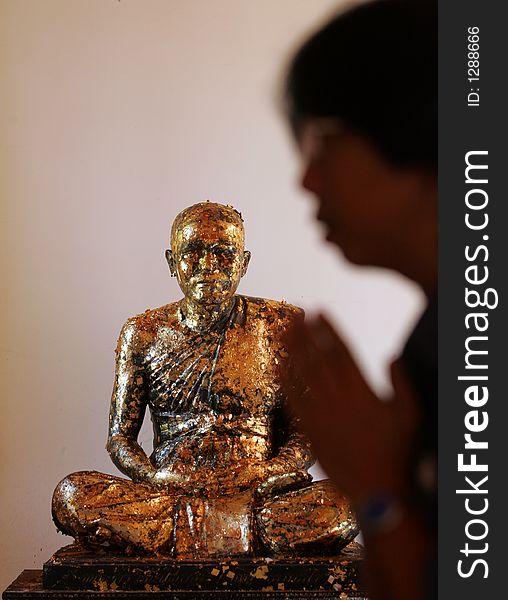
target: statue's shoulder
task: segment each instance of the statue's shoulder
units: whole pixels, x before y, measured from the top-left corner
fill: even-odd
[[[140,343],[151,341],[161,327],[170,327],[178,321],[178,303],[176,302],[153,309],[148,309],[144,312],[129,318],[122,327],[120,338],[126,341],[135,340]]]
[[[265,319],[270,322],[277,322],[278,324],[289,323],[294,320],[299,318],[303,318],[304,312],[302,308],[290,304],[283,300],[279,301],[262,298],[241,296],[246,305],[247,313],[253,316],[256,315]]]

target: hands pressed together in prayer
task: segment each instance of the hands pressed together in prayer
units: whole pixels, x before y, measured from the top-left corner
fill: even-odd
[[[365,380],[348,348],[326,318],[321,315],[311,320],[298,320],[286,336],[286,344],[293,361],[294,373],[281,374],[287,390],[289,403],[310,439],[317,457],[326,472],[357,507],[374,495],[382,493],[403,498],[408,491],[408,469],[411,453],[411,446],[418,420],[417,404],[402,365],[396,361],[391,366],[393,397],[384,401],[377,397]],[[309,393],[302,396],[287,378],[297,375],[309,389]]]
[[[420,417],[418,404],[401,360],[393,362],[390,368],[393,393],[391,398],[384,400],[378,397],[369,386],[346,345],[325,317],[320,315],[314,319],[297,321],[286,336],[285,342],[293,364],[292,373],[280,373],[290,406],[300,421],[323,468],[342,493],[348,496],[357,514],[368,551],[369,566],[367,580],[372,597],[384,600],[422,600],[425,596],[425,568],[431,542],[427,528],[412,497],[411,463]],[[396,515],[387,529],[372,530],[372,523],[362,519],[368,512],[368,507],[383,498],[390,499],[398,507]],[[308,387],[308,393],[301,395],[295,383],[299,378]]]

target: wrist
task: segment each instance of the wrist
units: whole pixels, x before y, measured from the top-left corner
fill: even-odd
[[[365,497],[355,505],[355,510],[362,532],[366,535],[382,535],[396,530],[405,517],[407,504],[403,498],[388,491],[379,490]]]
[[[268,475],[273,476],[281,475],[285,475],[288,473],[292,473],[298,470],[289,460],[277,456],[270,461],[268,465]]]
[[[138,470],[135,479],[133,476],[133,481],[138,482],[142,482],[151,484],[155,484],[155,477],[158,471],[154,468],[149,468],[145,467]]]

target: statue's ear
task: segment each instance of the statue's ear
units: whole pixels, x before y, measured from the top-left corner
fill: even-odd
[[[172,252],[169,248],[165,252],[165,257],[169,267],[170,272],[172,277],[176,276],[176,271],[174,259]]]
[[[246,274],[248,267],[250,261],[251,255],[250,251],[246,250],[245,249],[243,256],[243,265],[241,275],[242,277]]]

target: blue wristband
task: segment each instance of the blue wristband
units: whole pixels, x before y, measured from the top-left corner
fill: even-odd
[[[387,494],[379,493],[368,498],[363,502],[357,510],[357,514],[360,526],[364,533],[382,534],[393,530],[401,523],[404,513],[404,509],[400,500],[394,496]]]

